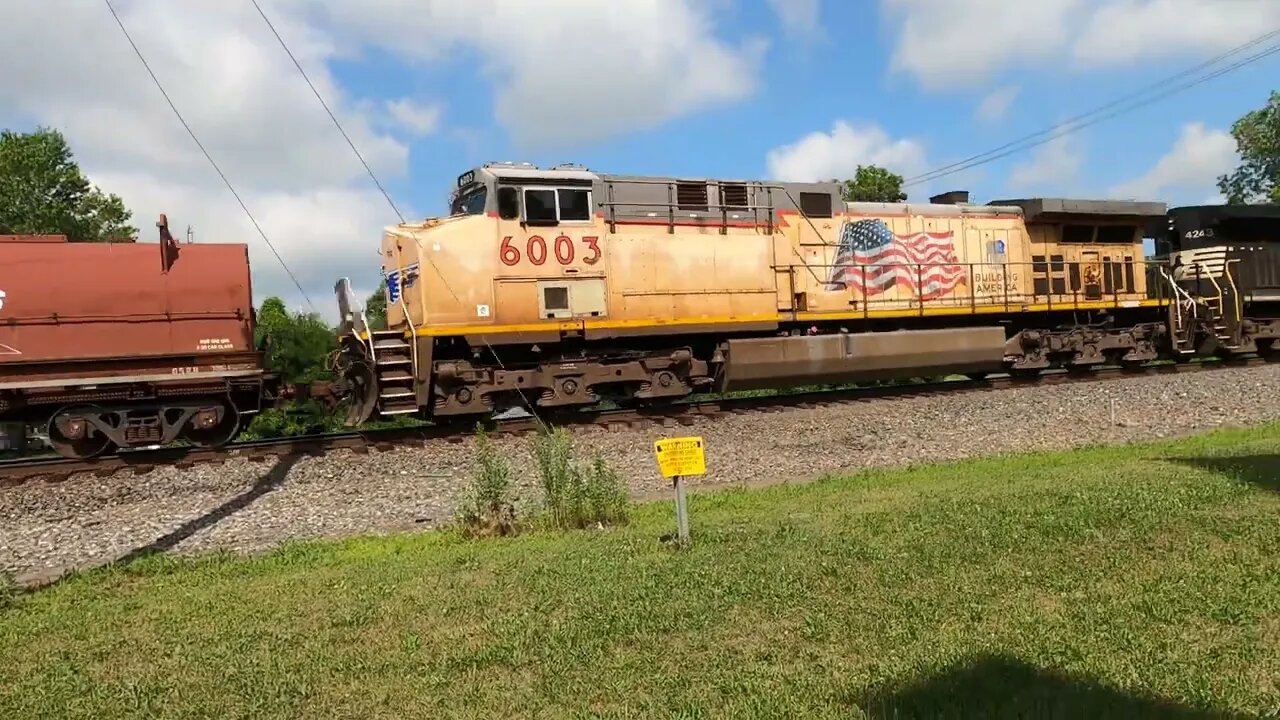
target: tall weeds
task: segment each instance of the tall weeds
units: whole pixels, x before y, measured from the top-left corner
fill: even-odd
[[[474,536],[503,536],[513,534],[517,530],[510,469],[494,448],[489,437],[481,427],[476,428],[476,462],[471,487],[458,512],[458,520],[465,533]]]
[[[533,450],[545,496],[545,509],[551,525],[564,529],[582,528],[597,524],[604,525],[623,524],[629,520],[629,500],[625,486],[615,471],[599,456],[586,468],[580,468],[574,460],[574,450],[570,433],[562,428],[541,431],[533,440]]]

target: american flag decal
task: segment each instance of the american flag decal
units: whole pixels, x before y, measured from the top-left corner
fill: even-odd
[[[856,289],[866,297],[872,297],[899,285],[907,287],[922,300],[936,299],[952,291],[956,285],[967,280],[965,268],[959,264],[955,251],[952,232],[918,232],[901,235],[895,234],[884,221],[877,219],[864,219],[854,222],[847,222],[842,226],[837,256],[829,280],[829,287]]]
[[[385,283],[388,303],[399,303],[401,288],[411,287],[417,279],[419,264],[414,263],[400,270],[393,270],[385,274]],[[402,271],[404,279],[400,280]]]

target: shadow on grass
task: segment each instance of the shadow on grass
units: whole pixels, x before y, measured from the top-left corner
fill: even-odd
[[[1173,462],[1209,471],[1233,478],[1271,492],[1280,493],[1280,454],[1268,453],[1264,454],[1231,456],[1178,457],[1169,458]]]
[[[1034,667],[1019,660],[1003,656],[983,655],[957,665],[936,676],[900,686],[877,689],[860,698],[848,698],[863,710],[868,718],[1103,718],[1195,720],[1246,718],[1250,716],[1220,710],[1192,708],[1172,700],[1136,695],[1104,685],[1090,678]]]

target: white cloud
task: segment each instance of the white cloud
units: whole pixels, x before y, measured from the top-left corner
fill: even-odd
[[[1186,198],[1187,202],[1200,202],[1204,197],[1221,198],[1214,189],[1217,177],[1230,171],[1238,161],[1236,141],[1228,132],[1208,128],[1201,122],[1185,123],[1170,150],[1158,160],[1150,170],[1138,177],[1111,188],[1110,193],[1113,197],[1144,199],[1176,197]]]
[[[451,0],[260,0],[265,10],[383,184],[408,172],[409,138],[440,130],[441,107],[429,98],[356,98],[334,78],[329,66],[376,47],[410,65],[468,58],[479,73],[494,80],[496,115],[518,140],[529,143],[580,143],[655,124],[714,105],[735,102],[755,91],[765,42],[760,40],[723,41],[715,36],[710,7],[692,0],[640,0],[619,4],[562,0],[478,0],[462,3]],[[251,3],[209,1],[115,0],[118,12],[176,105],[228,177],[319,309],[332,319],[331,287],[335,277],[348,274],[362,292],[377,282],[380,228],[397,220]],[[124,197],[145,240],[153,239],[156,215],[166,211],[177,230],[192,224],[199,242],[246,242],[251,248],[257,299],[277,293],[296,303],[299,292],[157,91],[103,3],[80,0],[9,0],[0,4],[0,66],[19,69],[0,82],[0,126],[23,128],[42,123],[62,130],[92,181]]]
[[[766,41],[755,37],[731,44],[716,37],[708,4],[691,0],[629,0],[623,3],[576,0],[367,0],[357,3],[334,0],[279,0],[299,9],[349,42],[378,45],[411,62],[432,62],[478,52],[480,69],[496,84],[496,117],[520,145],[550,147],[594,142],[628,131],[648,128],[697,111],[739,101],[756,92]]]
[[[1219,52],[1251,39],[1264,29],[1280,24],[1280,3],[1275,0],[1100,0],[1040,0],[1018,3],[1015,11],[1007,0],[881,0],[881,7],[894,25],[897,33],[891,68],[911,75],[930,90],[981,87],[1003,71],[1034,65],[1082,69],[1129,66],[1135,63],[1172,56],[1200,56]]]
[[[986,123],[994,123],[1004,119],[1020,91],[1020,87],[1016,85],[999,87],[984,97],[975,110],[975,120]]]
[[[852,177],[858,165],[878,165],[907,178],[925,170],[925,149],[919,141],[907,138],[893,139],[881,128],[873,124],[859,126],[843,121],[836,121],[830,132],[815,131],[790,144],[778,147],[768,152],[766,159],[767,170],[771,179],[783,181],[816,181]]]
[[[436,131],[439,127],[442,110],[439,104],[424,104],[408,98],[404,98],[387,102],[387,111],[391,119],[400,126],[415,135],[421,136],[430,134]]]
[[[1087,66],[1115,66],[1155,58],[1193,54],[1216,54],[1260,35],[1262,31],[1280,25],[1280,2],[1273,0],[1118,0],[1104,3],[1092,13],[1072,50],[1075,59]]]
[[[394,218],[308,88],[250,4],[210,1],[116,0],[120,16],[177,107],[236,188],[294,274],[326,317],[335,316],[329,292],[336,275],[351,274],[354,282],[373,287],[379,269],[375,253],[381,227]],[[66,0],[11,0],[0,5],[0,66],[24,68],[0,82],[0,125],[22,128],[38,123],[62,129],[90,179],[124,199],[144,240],[154,241],[157,214],[166,212],[177,232],[192,224],[198,242],[242,242],[250,245],[256,301],[275,293],[296,301],[299,294],[225,186],[168,107],[103,4]],[[330,37],[284,13],[273,13],[273,20],[368,162],[384,181],[405,173],[409,148],[395,136],[375,130],[376,118],[346,94],[326,68],[339,49]]]
[[[934,90],[983,84],[996,68],[1018,61],[1044,60],[1070,39],[1070,17],[1086,0],[1039,0],[1017,3],[1016,11],[1007,0],[882,0],[881,5],[886,15],[897,24],[898,35],[891,59],[891,69],[912,75],[927,88]]]
[[[819,32],[820,0],[767,0],[768,5],[781,22],[786,33],[793,36],[811,36]]]
[[[1014,189],[1035,189],[1042,192],[1065,192],[1072,186],[1083,163],[1083,152],[1074,144],[1072,136],[1068,134],[1061,134],[1039,146],[1028,161],[1014,167],[1011,173],[1009,184]]]

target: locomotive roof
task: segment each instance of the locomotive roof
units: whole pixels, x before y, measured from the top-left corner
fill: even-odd
[[[1022,208],[1026,221],[1040,220],[1051,221],[1072,215],[1076,216],[1084,215],[1110,217],[1116,219],[1136,219],[1147,220],[1165,217],[1168,209],[1166,203],[1158,202],[1056,198],[1027,198],[992,201],[992,205],[1016,206]]]
[[[1175,219],[1185,222],[1196,222],[1202,225],[1214,224],[1233,219],[1272,220],[1280,219],[1280,204],[1261,204],[1257,205],[1215,205],[1183,206],[1172,208],[1169,212]]]
[[[843,183],[833,181],[821,182],[791,182],[721,178],[635,175],[597,173],[577,164],[564,164],[543,168],[527,163],[503,162],[485,164],[459,175],[457,185],[459,193],[485,180],[540,180],[547,182],[563,181],[577,184],[610,185],[612,201],[617,208],[625,212],[651,211],[655,205],[668,201],[670,185],[734,185],[752,187],[758,199],[760,190],[770,193],[769,204],[778,209],[794,209],[800,193],[830,194],[838,205]],[[1145,222],[1167,217],[1167,204],[1159,202],[1058,198],[1028,198],[996,200],[983,204],[964,202],[934,202],[945,196],[939,196],[928,201],[887,203],[869,202],[842,203],[848,210],[867,214],[888,213],[944,217],[974,214],[1023,216],[1026,221],[1052,222],[1083,216]],[[695,204],[716,205],[716,197],[708,192],[708,197]],[[955,193],[960,197],[967,198],[967,193]]]

